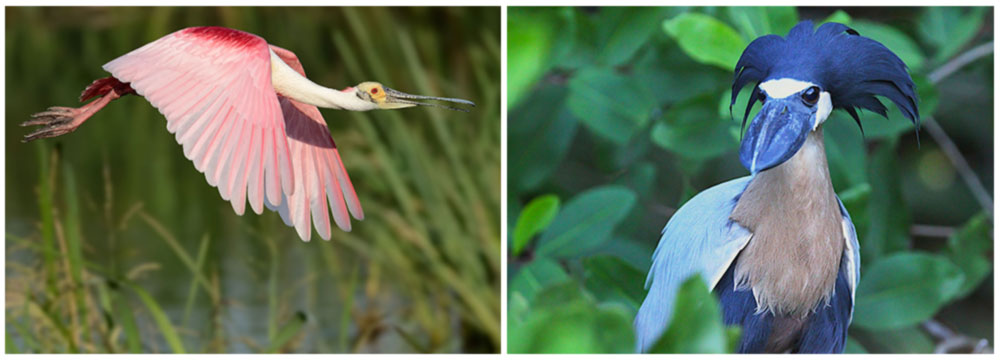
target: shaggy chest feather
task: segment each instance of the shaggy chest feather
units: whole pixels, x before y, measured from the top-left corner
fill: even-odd
[[[776,316],[803,317],[819,303],[828,301],[835,284],[845,240],[842,232],[839,206],[829,177],[822,137],[822,129],[818,129],[809,135],[804,145],[792,158],[780,165],[757,174],[741,196],[729,218],[751,231],[752,238],[736,260],[735,277],[737,288],[752,289],[759,312],[772,311]]]

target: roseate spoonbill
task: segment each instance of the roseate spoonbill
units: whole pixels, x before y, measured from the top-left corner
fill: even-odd
[[[166,117],[168,129],[183,147],[184,154],[231,205],[237,215],[243,215],[247,199],[255,213],[261,214],[264,205],[280,214],[285,223],[294,227],[301,238],[307,242],[311,235],[311,222],[323,240],[331,238],[330,213],[338,227],[346,231],[351,229],[349,214],[361,221],[364,217],[361,206],[324,119],[317,107],[358,111],[405,108],[424,105],[462,111],[467,110],[415,100],[438,100],[474,106],[469,100],[413,95],[394,90],[376,82],[366,82],[339,91],[318,85],[307,79],[302,66],[294,53],[268,43],[260,36],[224,27],[191,27],[174,32],[111,61],[102,67],[113,76],[97,79],[82,92],[81,101],[98,98],[78,108],[54,107],[36,114],[21,126],[42,126],[24,137],[25,142],[70,133],[110,102],[122,96],[136,94],[144,97]]]
[[[730,106],[746,83],[756,83],[744,114],[744,125],[754,101],[763,103],[741,143],[739,156],[751,175],[714,186],[693,197],[672,216],[663,231],[647,280],[649,291],[634,320],[638,351],[649,350],[668,326],[678,286],[691,275],[699,273],[720,300],[724,323],[743,327],[739,352],[842,353],[854,308],[854,296],[860,276],[858,239],[849,215],[833,189],[827,165],[821,126],[833,109],[843,109],[860,124],[857,109],[866,109],[887,117],[886,108],[874,95],[889,98],[914,124],[919,124],[916,89],[904,63],[886,47],[840,23],[825,23],[814,30],[812,22],[804,21],[792,28],[786,37],[768,34],[749,43],[736,64]]]

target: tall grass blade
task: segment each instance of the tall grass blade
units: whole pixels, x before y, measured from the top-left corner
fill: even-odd
[[[169,319],[160,306],[145,290],[132,283],[123,281],[122,284],[131,289],[136,294],[146,307],[164,338],[172,351],[179,354],[185,353],[183,344],[176,330]]]
[[[27,303],[29,309],[28,313],[30,318],[39,318],[43,320],[43,322],[58,333],[66,344],[68,352],[77,353],[78,349],[70,332],[59,319],[49,311],[48,311],[33,299],[29,299]]]
[[[429,353],[432,351],[426,346],[421,344],[419,340],[413,335],[407,332],[399,326],[394,326],[393,329],[400,335],[403,340],[415,350],[420,353]]]
[[[11,337],[9,330],[8,332],[5,332],[5,353],[10,354],[16,354],[21,352]]]
[[[188,322],[190,314],[197,296],[197,291],[199,283],[195,275],[192,279],[189,289],[184,308],[182,322],[182,328],[187,328],[189,323]],[[195,265],[195,269],[200,275],[207,257],[209,241],[209,237],[206,233],[202,238],[200,243]]]
[[[39,343],[34,334],[23,321],[17,321],[7,320],[8,324],[12,325],[19,335],[18,339],[22,340],[27,348],[34,352],[39,353],[46,352]],[[6,336],[10,337],[13,331],[7,331]],[[12,317],[10,313],[7,313],[7,319],[11,319]],[[7,341],[9,345],[12,340],[9,339]]]
[[[67,249],[66,255],[69,266],[66,273],[71,276],[71,281],[76,309],[79,313],[79,318],[86,322],[89,317],[88,312],[89,307],[86,301],[86,290],[83,277],[83,271],[82,236],[80,226],[80,214],[76,181],[72,167],[67,163],[62,163],[64,187],[63,196],[66,208],[65,221],[65,238]],[[82,339],[90,339],[90,326],[76,322],[77,329]]]
[[[278,299],[278,269],[279,257],[278,250],[273,240],[269,237],[263,237],[268,249],[268,251],[271,256],[269,264],[268,279],[268,339],[274,344],[277,335]]]
[[[50,153],[49,148],[41,143],[36,143],[40,184],[38,188],[38,201],[41,223],[41,233],[43,248],[43,267],[47,276],[46,279],[47,291],[53,294],[58,293],[56,286],[56,258],[58,254],[56,247],[54,234],[55,228],[54,221],[54,181],[55,165],[58,161],[58,152],[54,151]]]
[[[187,268],[194,277],[197,282],[201,285],[214,302],[218,301],[219,295],[209,283],[202,273],[198,265],[184,249],[177,240],[161,223],[144,211],[140,210],[139,215],[169,246]]]
[[[297,335],[301,332],[303,326],[307,319],[306,313],[296,312],[295,316],[278,331],[265,352],[270,353],[276,353],[280,350],[287,344]]]

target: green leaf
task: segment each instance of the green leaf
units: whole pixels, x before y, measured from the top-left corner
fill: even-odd
[[[624,308],[615,306],[598,306],[589,301],[579,300],[555,306],[542,308],[532,313],[532,317],[523,323],[510,328],[508,333],[509,353],[627,353],[633,350],[634,335],[631,324],[632,318]]]
[[[887,141],[880,145],[872,155],[869,164],[869,180],[872,191],[868,203],[867,213],[868,217],[868,228],[866,232],[859,232],[860,245],[862,254],[862,261],[867,263],[888,254],[906,249],[909,245],[909,230],[911,222],[908,208],[903,198],[899,167],[896,161],[896,145],[894,141]]]
[[[982,25],[985,18],[984,13],[987,8],[983,7],[926,7],[919,20],[920,26],[916,27],[919,35],[924,42],[931,45],[936,51],[933,57],[933,62],[937,64],[943,63],[956,54],[972,40]]]
[[[731,120],[738,125],[742,123],[748,98],[752,92],[753,86],[744,86],[740,91],[735,102],[730,109],[732,89],[726,89],[721,93],[718,108],[718,113],[720,117]],[[754,107],[759,112],[759,102],[755,101],[751,106],[751,111],[747,119],[747,124],[752,121],[755,114]]]
[[[711,66],[697,62],[684,54],[678,45],[672,41],[653,46],[643,53],[633,65],[632,70],[632,79],[638,84],[644,85],[649,93],[653,95],[659,104],[672,104],[702,95],[711,94],[715,95],[727,88],[727,84],[731,81],[731,74],[718,70]]]
[[[507,228],[510,229],[516,225],[516,221],[520,215],[520,211],[522,210],[523,204],[519,202],[513,194],[513,190],[508,190],[507,207]],[[510,247],[510,244],[507,245]]]
[[[971,219],[948,239],[948,250],[944,253],[962,271],[965,280],[960,288],[956,297],[963,298],[971,292],[988,276],[992,273],[993,266],[990,257],[993,243],[992,234],[993,226],[988,215],[983,212]]]
[[[583,290],[580,284],[574,279],[569,279],[562,282],[551,282],[549,285],[537,292],[531,300],[531,304],[535,309],[550,308],[558,308],[570,304],[579,302],[592,303],[592,299]]]
[[[549,285],[563,282],[569,279],[568,276],[559,264],[552,260],[547,258],[538,258],[521,268],[513,278],[510,283],[510,293],[522,295],[525,300],[532,301],[537,293]]]
[[[652,194],[656,182],[657,166],[651,162],[643,160],[638,160],[638,162],[632,163],[614,182],[614,184],[625,186],[633,190],[637,194]],[[641,236],[646,236],[646,232],[642,231],[642,226],[646,210],[641,207],[634,207],[632,211],[627,215],[620,226],[619,235],[641,233]],[[619,245],[615,240],[615,248]]]
[[[513,232],[513,254],[518,256],[533,236],[548,226],[555,217],[559,209],[559,197],[550,194],[537,197],[528,203],[528,204],[520,214]]]
[[[870,38],[879,42],[896,54],[912,71],[922,69],[925,57],[916,44],[910,37],[901,31],[887,25],[863,20],[855,20],[850,26],[861,35]]]
[[[798,21],[798,17],[795,7],[789,7],[772,6],[764,7],[747,7],[739,6],[737,7],[727,7],[726,12],[731,22],[740,30],[744,37],[748,42],[765,35],[774,34],[785,35]]]
[[[641,87],[636,85],[629,77],[623,76],[608,68],[589,68],[578,71],[569,82],[570,92],[566,107],[592,132],[619,145],[623,145],[638,131],[645,128],[656,105],[651,95]]]
[[[867,268],[863,274],[857,290],[856,301],[853,323],[862,328],[874,330],[894,329],[917,324],[931,317],[944,305],[956,295],[963,281],[961,270],[944,257],[920,252],[904,252],[880,259]]]
[[[664,29],[680,46],[688,56],[702,63],[714,65],[729,71],[733,69],[744,48],[749,42],[741,37],[735,30],[728,25],[708,15],[696,13],[685,13],[663,22]]]
[[[593,188],[583,192],[568,201],[563,209],[552,223],[545,231],[538,242],[536,256],[574,257],[600,246],[607,240],[614,229],[632,208],[636,201],[636,194],[627,188],[615,185]]]
[[[530,316],[532,312],[528,300],[523,294],[514,292],[508,292],[507,317],[507,322],[508,328],[513,328],[517,326],[522,325],[526,318]]]
[[[657,353],[726,353],[732,351],[729,340],[731,331],[723,324],[721,311],[717,300],[711,293],[700,275],[694,275],[685,281],[678,290],[670,325],[653,347],[650,352]]]
[[[867,233],[869,221],[868,214],[869,199],[872,191],[871,186],[867,183],[862,183],[837,193],[840,199],[851,218],[857,234],[863,234]]]
[[[763,8],[769,21],[771,29],[773,33],[783,35],[788,33],[799,21],[798,13],[795,7],[767,6]]]
[[[853,121],[828,121],[823,124],[824,142],[832,181],[835,189],[841,189],[867,182],[867,176],[865,167],[867,156],[865,143],[861,132]]]
[[[700,192],[700,190],[693,187],[690,181],[690,176],[684,176],[682,183],[682,188],[678,202],[676,204],[675,208],[678,209],[686,203],[692,198]],[[689,175],[695,172],[694,171],[684,171],[682,174]]]
[[[645,276],[642,272],[618,257],[607,255],[598,255],[584,259],[583,264],[585,271],[584,275],[586,288],[600,301],[611,301],[623,303],[635,313],[645,296],[646,292],[644,288]]]
[[[868,336],[864,337],[866,351],[873,353],[887,353],[898,354],[903,353],[926,354],[933,353],[935,346],[934,340],[925,332],[917,326],[910,326],[902,328],[882,331],[864,331]]]
[[[599,10],[598,17],[595,22],[596,27],[594,36],[597,52],[597,63],[607,65],[618,65],[631,58],[640,47],[645,44],[659,22],[663,20],[665,8],[613,7],[606,7]]]
[[[852,19],[849,14],[839,9],[818,24],[821,24],[831,22],[839,23],[850,26]]]
[[[537,80],[547,69],[548,63],[548,55],[552,46],[552,40],[556,31],[552,15],[550,12],[524,8],[513,8],[508,13],[508,40],[509,46],[507,54],[507,60],[510,71],[508,71],[508,106],[513,107],[517,105],[523,96],[527,93]]]
[[[673,106],[654,126],[651,137],[655,144],[682,157],[695,160],[702,160],[712,158],[738,148],[739,142],[731,136],[730,128],[736,126],[726,118],[720,118],[716,112],[715,96],[701,96]]]
[[[578,8],[561,8],[559,11],[562,22],[557,35],[553,51],[554,55],[553,62],[554,67],[565,69],[576,69],[591,66],[596,63],[597,50],[594,42],[597,24],[596,19]]]
[[[577,131],[577,120],[564,105],[568,91],[566,87],[547,85],[541,87],[524,100],[522,104],[511,112],[508,121],[508,184],[511,191],[517,193],[535,188],[550,176],[564,157]]]
[[[656,165],[648,161],[641,161],[633,164],[622,176],[615,180],[615,184],[626,186],[634,191],[638,194],[644,194],[651,193],[655,184],[656,173],[657,171]]]
[[[591,64],[594,58],[592,46],[586,40],[590,39],[590,25],[587,18],[577,8],[567,7],[562,7],[554,10],[558,19],[558,30],[555,36],[550,56],[551,67],[562,68],[575,68],[581,65]]]
[[[863,354],[868,353],[864,347],[864,346],[857,342],[854,338],[849,336],[846,341],[845,347],[844,349],[844,353],[851,354]]]
[[[652,127],[645,127],[635,134],[630,141],[621,146],[615,145],[609,142],[595,141],[594,149],[598,152],[596,159],[595,166],[616,172],[620,169],[625,169],[642,160],[644,156],[652,147],[652,142],[648,135]]]

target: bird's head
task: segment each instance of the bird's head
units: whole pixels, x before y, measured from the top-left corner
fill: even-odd
[[[473,102],[461,99],[416,95],[401,92],[384,86],[377,82],[363,82],[355,87],[356,94],[361,99],[372,103],[375,109],[398,109],[419,106],[430,106],[439,107],[451,110],[467,112],[469,110],[440,104],[420,102],[414,100],[432,100],[443,101],[462,104],[472,106],[476,106]]]
[[[811,21],[803,21],[790,30],[787,36],[769,35],[755,39],[744,51],[736,65],[732,88],[731,109],[740,90],[749,83],[756,83],[747,105],[743,120],[744,126],[754,102],[762,102],[761,109],[752,121],[741,142],[740,159],[743,165],[754,174],[778,165],[792,157],[802,146],[810,132],[820,127],[834,109],[844,109],[861,125],[857,110],[866,109],[887,117],[886,107],[874,96],[883,96],[893,102],[907,118],[919,125],[916,90],[905,64],[893,53],[879,42],[863,36],[841,23],[825,23],[814,31]]]

